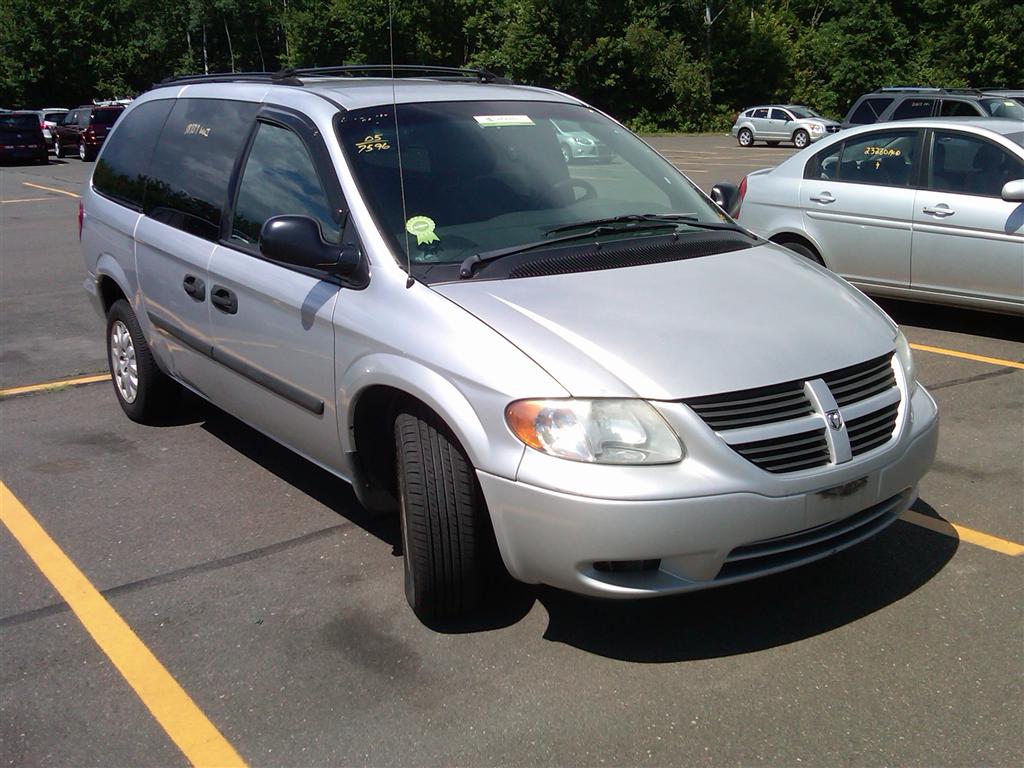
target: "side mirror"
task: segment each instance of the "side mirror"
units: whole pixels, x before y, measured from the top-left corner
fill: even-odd
[[[1002,188],[1001,193],[1001,197],[1004,201],[1011,202],[1024,202],[1024,179],[1018,179],[1007,182]]]
[[[721,182],[712,186],[711,195],[712,200],[730,216],[734,215],[734,208],[739,199],[739,190],[737,185],[725,182]]]
[[[286,215],[270,218],[265,222],[260,233],[259,248],[261,255],[270,260],[302,268],[324,270],[343,276],[351,275],[359,267],[360,255],[357,248],[351,245],[341,246],[328,243],[323,240],[319,223],[311,217],[298,215]]]

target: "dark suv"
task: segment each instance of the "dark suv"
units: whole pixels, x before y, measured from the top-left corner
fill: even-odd
[[[48,163],[48,152],[41,128],[38,115],[34,112],[15,112],[0,112],[0,161],[31,161],[41,163]]]
[[[842,124],[843,128],[880,122],[931,117],[994,117],[1024,120],[1024,107],[1013,99],[996,93],[975,89],[951,89],[912,87],[884,87],[860,97],[849,110]]]
[[[124,110],[124,106],[102,106],[84,105],[69,112],[53,131],[55,156],[59,158],[67,156],[75,151],[82,161],[91,161],[95,158],[108,132]]]

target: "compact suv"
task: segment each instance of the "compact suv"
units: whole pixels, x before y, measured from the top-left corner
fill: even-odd
[[[740,217],[746,226],[831,268],[870,294],[1024,314],[1024,123],[1016,120],[976,119],[954,120],[929,119],[851,129],[821,145],[792,156],[775,168],[747,175]]]
[[[54,129],[54,153],[58,158],[67,156],[69,152],[75,152],[82,161],[93,160],[111,128],[125,109],[121,106],[102,106],[86,105],[77,108],[68,113]]]
[[[905,87],[885,87],[860,97],[851,107],[842,124],[843,128],[880,122],[925,118],[933,116],[950,118],[971,117],[996,117],[1005,119],[1024,120],[1024,107],[1011,97],[975,89],[952,89]]]
[[[30,161],[44,164],[48,162],[48,152],[37,114],[29,111],[8,111],[0,113],[0,161],[7,162]]]
[[[757,141],[764,141],[770,146],[777,146],[781,141],[791,142],[799,149],[841,129],[838,123],[823,117],[810,108],[797,105],[769,105],[749,108],[738,114],[731,129],[731,133],[742,147],[750,147]]]
[[[106,320],[106,342],[116,398],[130,419],[157,419],[174,386],[185,386],[348,482],[369,509],[396,510],[401,520],[407,599],[423,619],[460,613],[478,603],[491,566],[500,562],[515,578],[598,596],[647,597],[729,584],[816,560],[878,533],[911,504],[937,449],[937,406],[915,379],[909,346],[895,324],[862,294],[823,269],[738,227],[678,170],[620,124],[567,94],[504,83],[481,71],[414,69],[415,79],[362,77],[367,68],[325,68],[262,76],[178,79],[143,94],[115,126],[83,193],[81,237],[89,294]],[[615,164],[581,166],[563,161],[554,124],[569,121],[607,145]]]

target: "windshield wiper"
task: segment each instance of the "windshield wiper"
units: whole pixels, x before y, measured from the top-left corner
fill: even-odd
[[[672,224],[677,223],[703,229],[716,230],[735,231],[757,240],[758,238],[739,226],[731,223],[721,222],[706,222],[699,220],[695,214],[689,213],[674,213],[660,214],[646,213],[644,214],[627,214],[618,216],[579,222],[564,225],[548,230],[546,234],[552,234],[580,227],[600,225],[610,225],[620,223],[643,222]]]
[[[477,265],[532,250],[549,247],[562,243],[606,234],[621,233],[625,230],[610,224],[602,224],[587,231],[569,235],[478,253],[465,259],[460,266],[460,279],[466,279],[472,277]],[[627,231],[666,229],[675,229],[677,225],[673,222],[666,221],[662,222],[652,220],[641,227],[634,227]],[[574,228],[588,225],[584,223],[571,226]],[[559,230],[551,230],[549,233]]]

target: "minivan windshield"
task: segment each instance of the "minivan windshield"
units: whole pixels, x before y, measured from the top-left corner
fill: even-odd
[[[398,104],[398,136],[393,105],[349,111],[338,116],[339,137],[362,193],[401,264],[411,261],[414,274],[432,271],[431,279],[447,279],[448,269],[434,269],[441,265],[458,265],[471,256],[532,244],[564,236],[567,225],[579,224],[582,237],[593,222],[640,215],[684,214],[694,222],[717,223],[729,222],[680,172],[622,126],[588,107],[564,103],[519,101],[476,101]],[[648,236],[667,227],[623,218],[593,236],[611,239]],[[679,219],[666,229],[684,234],[707,231]]]

